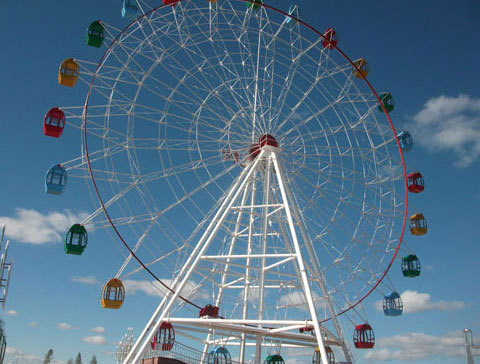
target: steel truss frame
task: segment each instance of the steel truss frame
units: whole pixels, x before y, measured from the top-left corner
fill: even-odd
[[[319,260],[314,251],[298,207],[289,188],[280,156],[282,149],[265,144],[256,158],[248,163],[225,195],[222,202],[171,286],[175,292],[167,294],[160,303],[125,359],[124,364],[137,363],[151,341],[151,337],[159,328],[162,322],[169,322],[202,330],[209,333],[204,341],[203,362],[211,344],[211,334],[214,329],[234,333],[228,344],[240,346],[240,362],[245,362],[245,347],[252,345],[251,338],[255,338],[255,364],[260,364],[264,338],[283,339],[292,346],[319,347],[323,363],[328,363],[326,345],[339,346],[343,352],[346,362],[353,362],[343,338],[342,332],[330,299],[325,288],[324,278],[321,273]],[[179,296],[201,261],[214,259],[218,262],[224,262],[222,280],[215,304],[221,303],[227,273],[232,261],[241,258],[247,260],[243,277],[235,282],[243,292],[243,308],[242,317],[238,319],[210,318],[185,318],[171,317],[169,313],[178,301]],[[267,289],[265,274],[271,267],[287,263],[294,264],[302,290],[307,302],[310,320],[268,320],[263,315],[263,311]],[[247,254],[237,255],[233,254],[236,237],[240,229],[239,222],[243,213],[250,211],[252,217],[254,208],[263,210],[262,252],[253,252],[251,242],[253,231],[249,229],[249,245]],[[289,246],[290,254],[267,254],[268,222],[272,214],[282,209],[286,217],[286,226],[283,232],[284,244]],[[237,221],[227,254],[207,255],[207,250],[227,217],[234,209],[238,212]],[[336,336],[320,324],[318,310],[315,306],[312,291],[312,286],[307,275],[305,259],[309,260],[309,266],[313,267],[308,272],[320,286],[325,304],[330,314],[336,332]],[[257,287],[259,301],[256,319],[248,319],[248,292],[250,288],[250,273],[249,262],[254,259],[261,259],[261,278]],[[256,186],[254,181],[256,175],[261,175],[264,192],[263,196],[264,202],[260,205],[255,205]],[[275,178],[280,191],[281,201],[274,201],[271,195],[272,178]],[[314,326],[314,336],[295,333],[291,331],[308,326]],[[279,260],[274,264],[266,265],[266,258],[275,258]],[[305,245],[308,257],[302,253],[301,244]]]

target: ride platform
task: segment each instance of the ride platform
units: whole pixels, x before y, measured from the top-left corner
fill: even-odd
[[[141,360],[141,364],[186,364],[186,363],[177,359],[162,357],[154,357],[150,358],[146,358]]]

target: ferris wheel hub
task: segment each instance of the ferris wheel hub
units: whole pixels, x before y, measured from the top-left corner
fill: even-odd
[[[279,151],[280,149],[277,140],[272,135],[268,134],[263,134],[259,139],[258,143],[251,144],[249,148],[248,157],[249,161],[253,161],[257,157],[261,150],[270,151],[274,151],[272,150]]]
[[[260,147],[265,147],[263,146],[267,145],[275,147],[278,147],[278,143],[276,139],[272,135],[268,134],[263,134],[259,139],[259,141]]]

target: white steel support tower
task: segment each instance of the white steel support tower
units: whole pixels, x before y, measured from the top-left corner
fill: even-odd
[[[116,351],[116,363],[118,364],[122,364],[126,357],[130,351],[133,345],[134,338],[133,333],[133,328],[129,327],[126,333],[122,339],[118,343]]]
[[[336,346],[343,354],[345,362],[353,362],[343,338],[342,331],[336,317],[335,309],[329,297],[320,259],[316,254],[295,197],[289,187],[289,179],[282,164],[281,151],[273,137],[251,154],[249,161],[212,213],[209,223],[172,284],[173,292],[165,296],[133,346],[124,363],[138,363],[151,341],[151,337],[159,328],[162,322],[171,322],[179,331],[203,333],[203,339],[197,339],[204,344],[203,362],[210,347],[220,345],[239,346],[239,360],[242,364],[250,359],[246,355],[249,348],[256,364],[263,362],[262,354],[269,349],[273,351],[281,347],[302,347],[319,348],[323,363],[328,363],[326,346]],[[199,276],[211,275],[211,284],[218,286],[212,301],[226,317],[178,317],[177,311],[182,293]],[[277,296],[281,290],[288,290],[291,297],[299,297],[302,302],[302,310],[289,305],[288,300],[278,300]],[[230,308],[230,300],[226,297],[232,290],[242,297],[240,304]],[[300,328],[312,327],[314,335],[298,333]],[[328,330],[321,320],[329,316],[333,330]],[[218,241],[227,242],[219,252]],[[283,309],[279,302],[285,302]],[[276,306],[273,311],[272,300]]]
[[[13,259],[7,264],[7,258],[8,250],[10,242],[7,240],[5,247],[5,249],[0,258],[0,302],[2,309],[5,309],[6,302],[8,291],[10,279],[11,269],[13,265]],[[6,227],[4,223],[2,231],[0,242],[0,252],[4,244],[5,229]]]
[[[465,346],[466,356],[466,364],[475,364],[474,359],[475,353],[471,350],[474,349],[480,349],[480,345],[474,345],[473,340],[473,335],[471,330],[469,329],[464,329]]]

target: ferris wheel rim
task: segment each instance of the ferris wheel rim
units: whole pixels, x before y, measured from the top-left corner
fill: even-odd
[[[174,293],[175,291],[153,273],[148,267],[135,253],[128,244],[118,229],[110,215],[98,188],[91,163],[88,147],[87,126],[87,120],[89,103],[90,97],[94,82],[103,64],[108,57],[112,49],[118,42],[121,37],[133,26],[148,15],[157,11],[167,6],[174,6],[178,3],[183,2],[193,2],[197,0],[179,0],[168,4],[164,4],[154,7],[133,21],[118,33],[112,41],[100,59],[92,75],[87,94],[83,108],[82,122],[82,128],[87,166],[94,189],[103,211],[110,225],[117,236],[133,258],[137,261],[139,265],[168,291]],[[402,149],[397,133],[389,114],[376,91],[366,77],[362,77],[371,92],[375,97],[378,103],[381,107],[388,121],[390,128],[394,134],[394,137],[400,157],[403,175],[404,193],[404,203],[403,220],[399,239],[394,252],[387,266],[376,282],[371,286],[369,290],[353,303],[335,313],[336,318],[337,317],[353,309],[367,298],[378,286],[384,279],[394,262],[401,246],[403,239],[407,222],[408,208],[408,193],[406,167]],[[330,42],[323,33],[302,20],[287,12],[262,2],[256,3],[262,7],[273,11],[290,18],[305,27],[324,40],[328,41],[330,46],[338,52],[355,70],[359,71],[358,66],[335,44]],[[185,297],[179,296],[181,299],[199,309],[201,307]],[[250,3],[253,1],[245,0],[232,0],[236,2]],[[326,322],[333,318],[329,317],[319,322]]]
[[[387,274],[394,262],[401,246],[403,239],[407,222],[408,210],[408,189],[406,167],[402,149],[397,134],[397,132],[389,114],[375,89],[366,77],[361,77],[365,82],[377,100],[387,118],[389,125],[393,132],[399,154],[400,154],[403,173],[405,206],[403,220],[399,241],[392,257],[384,272],[375,284],[355,303],[335,314],[337,317],[351,310],[357,306],[371,294],[379,285],[383,280]],[[300,19],[298,19],[287,13],[279,9],[274,8],[265,4],[261,5],[278,12],[284,15],[292,18],[324,39],[327,39],[320,31]],[[336,50],[358,71],[359,69],[347,54],[340,49],[337,44],[331,43],[329,42],[332,47]],[[321,321],[324,322],[331,320],[331,317]],[[238,0],[241,1],[248,1],[246,0]]]

